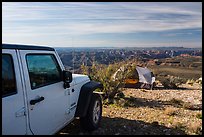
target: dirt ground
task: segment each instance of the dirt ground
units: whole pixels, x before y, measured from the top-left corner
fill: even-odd
[[[79,119],[74,120],[74,121],[56,134],[61,135],[191,135],[202,134],[202,87],[197,86],[182,85],[186,88],[176,90],[164,89],[146,90],[138,89],[134,89],[128,88],[123,91],[125,97],[120,99],[113,104],[109,105],[103,105],[102,121],[100,127],[96,130],[92,132],[87,132],[80,128]]]

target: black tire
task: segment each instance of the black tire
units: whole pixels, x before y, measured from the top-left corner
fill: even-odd
[[[91,131],[96,130],[99,126],[101,121],[102,115],[102,103],[100,95],[98,94],[93,93],[89,106],[87,113],[85,117],[81,117],[80,120],[81,127],[86,130]],[[94,111],[95,109],[95,113]]]

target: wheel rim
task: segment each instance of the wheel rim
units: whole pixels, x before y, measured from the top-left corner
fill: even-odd
[[[101,112],[100,107],[100,102],[98,101],[96,101],[94,106],[93,113],[93,121],[95,124],[98,123],[100,116],[100,110]]]

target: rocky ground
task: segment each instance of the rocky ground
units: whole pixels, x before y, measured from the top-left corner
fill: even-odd
[[[202,88],[196,85],[191,86],[189,85],[183,85],[181,89],[175,90],[158,88],[154,90],[133,89],[129,88],[124,90],[123,92],[125,96],[123,98],[116,100],[115,104],[107,105],[104,102],[103,108],[102,119],[101,123],[100,128],[92,132],[86,132],[80,128],[79,119],[74,120],[74,121],[56,134],[61,135],[185,135],[185,134],[189,135],[202,134]]]

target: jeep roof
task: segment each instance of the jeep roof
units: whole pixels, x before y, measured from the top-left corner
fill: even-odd
[[[43,50],[54,51],[54,48],[44,46],[40,46],[28,45],[12,44],[2,44],[2,49],[13,49],[28,50]]]

